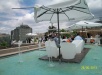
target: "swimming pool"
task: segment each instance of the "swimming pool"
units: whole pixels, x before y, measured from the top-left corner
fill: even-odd
[[[74,63],[66,63],[62,62],[60,65],[59,62],[54,62],[55,66],[54,67],[50,67],[48,66],[49,62],[47,61],[39,60],[39,57],[46,55],[46,51],[42,51],[46,49],[44,49],[41,51],[38,50],[24,53],[22,54],[22,58],[23,62],[21,63],[17,62],[19,61],[19,56],[17,55],[10,56],[8,57],[0,58],[0,75],[102,75],[102,48],[101,46],[91,45],[85,45],[85,47],[91,48],[85,57],[80,64]]]

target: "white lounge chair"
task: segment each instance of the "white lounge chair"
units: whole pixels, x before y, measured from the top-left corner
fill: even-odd
[[[100,38],[95,38],[95,44],[101,45],[100,44]]]
[[[45,42],[46,51],[49,58],[50,56],[52,58],[53,57],[57,58],[59,54],[58,48],[57,47],[55,43],[55,41],[49,41],[51,40]]]
[[[61,50],[62,58],[65,59],[73,59],[75,57],[76,53],[76,48],[75,44],[71,43],[64,42],[60,44],[61,46]]]
[[[73,45],[74,43],[76,47],[76,52],[79,53],[81,53],[82,49],[83,51],[84,45],[84,41],[82,40],[76,40],[72,41]]]

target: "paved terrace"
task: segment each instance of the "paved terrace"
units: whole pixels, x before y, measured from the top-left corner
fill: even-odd
[[[19,48],[19,47],[15,47],[13,48],[1,49],[0,50],[0,57],[11,55],[19,53]],[[20,49],[21,51],[20,52],[26,52],[34,50],[37,50],[38,48],[38,44],[36,44],[34,45],[23,46],[22,45]],[[41,44],[41,48],[44,48],[46,46],[43,44]]]

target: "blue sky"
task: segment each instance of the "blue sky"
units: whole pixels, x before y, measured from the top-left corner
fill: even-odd
[[[19,26],[23,23],[24,24],[26,24],[33,28],[33,31],[34,33],[39,32],[43,32],[47,31],[48,26],[52,24],[45,22],[41,23],[37,23],[37,25],[34,20],[34,19],[33,15],[34,17],[34,9],[22,9],[24,10],[18,9],[11,9],[14,8],[28,7],[36,5],[34,4],[49,5],[63,1],[64,0],[0,0],[0,33],[9,33],[10,35],[10,31],[14,29],[18,26]],[[92,13],[93,15],[94,13],[95,17],[102,17],[102,0],[86,0],[90,10]],[[65,22],[61,24],[60,28],[67,28],[70,23],[67,23]],[[55,24],[54,24],[55,26],[57,25]],[[43,27],[45,28],[42,28]]]
[[[19,2],[25,6],[34,6],[34,5],[36,2],[36,0],[21,0],[23,1]]]

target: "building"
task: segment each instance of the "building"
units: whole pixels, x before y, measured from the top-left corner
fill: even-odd
[[[26,34],[28,33],[32,33],[32,28],[31,28],[27,25],[22,25],[24,24],[20,25],[20,26],[15,28],[15,29],[11,31],[11,40],[14,40],[19,41],[19,40],[23,42],[26,42],[26,38],[27,38]]]
[[[0,37],[7,37],[11,35],[4,33],[0,33]]]

